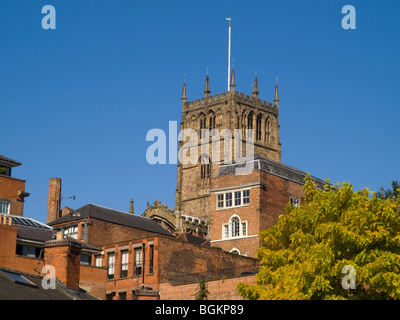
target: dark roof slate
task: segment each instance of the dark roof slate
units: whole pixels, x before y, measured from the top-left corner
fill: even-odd
[[[255,155],[253,159],[248,160],[249,165],[245,166],[244,161],[240,162],[231,164],[225,164],[220,167],[218,174],[218,176],[225,176],[244,173],[248,173],[252,170],[260,170],[264,172],[268,173],[302,184],[304,183],[304,179],[307,173],[303,171],[285,164],[257,155]],[[319,178],[312,177],[313,181],[317,184],[318,187],[322,188],[327,183]]]
[[[0,156],[0,164],[4,164],[11,167],[16,167],[21,165],[22,163],[16,161],[1,155]]]
[[[56,220],[49,223],[49,225],[53,225],[82,219],[88,217],[95,219],[101,220],[116,224],[135,228],[151,232],[169,236],[173,236],[172,234],[163,228],[156,222],[150,218],[145,217],[112,209],[93,204],[88,204],[74,211],[80,215],[78,217],[75,213],[74,215],[68,214]]]
[[[96,298],[88,294],[82,290],[74,290],[67,288],[60,283],[56,284],[56,289],[44,289],[41,284],[42,278],[39,276],[24,274],[3,268],[0,268],[0,300],[97,300]],[[21,283],[9,275],[23,276],[30,283]]]

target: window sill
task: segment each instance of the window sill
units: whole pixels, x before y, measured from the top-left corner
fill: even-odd
[[[249,204],[247,204],[243,205],[234,206],[219,208],[217,207],[216,209],[217,211],[230,209],[243,208],[249,207]]]

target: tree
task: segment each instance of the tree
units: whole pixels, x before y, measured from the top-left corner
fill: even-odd
[[[208,287],[206,282],[205,280],[201,280],[199,283],[199,290],[196,292],[195,297],[196,300],[207,300],[209,292],[207,287]]]
[[[392,181],[392,189],[387,189],[385,192],[382,186],[381,190],[380,194],[379,192],[378,195],[379,197],[385,199],[391,198],[395,198],[400,196],[400,185],[399,181]]]
[[[400,217],[399,212],[400,198],[382,199],[378,197],[376,192],[370,192],[368,188],[355,192],[349,183],[326,184],[323,190],[317,190],[315,184],[308,174],[303,188],[306,202],[299,207],[287,206],[287,213],[280,216],[276,225],[260,233],[261,245],[256,255],[260,262],[260,270],[254,285],[238,284],[239,293],[246,299],[400,299]],[[349,275],[341,271],[346,269],[345,265],[355,269],[355,289],[345,289]]]

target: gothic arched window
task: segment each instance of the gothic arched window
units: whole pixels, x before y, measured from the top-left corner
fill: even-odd
[[[251,111],[248,116],[247,130],[248,129],[254,129],[253,124],[253,119],[254,113]],[[249,133],[249,137],[252,138],[253,136],[250,131]]]
[[[206,118],[204,114],[202,112],[199,117],[200,125],[200,137],[202,138],[204,137],[204,133],[203,130],[206,129]]]
[[[259,114],[256,121],[256,140],[262,140],[262,133],[261,128],[262,120],[262,116],[263,115]]]
[[[211,164],[208,156],[207,155],[203,155],[200,160],[201,160],[201,180],[206,179],[211,177]]]
[[[231,236],[234,237],[238,237],[240,234],[240,221],[238,217],[236,216],[231,219]]]

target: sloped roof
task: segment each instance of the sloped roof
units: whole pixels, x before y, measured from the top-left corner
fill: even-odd
[[[96,298],[83,291],[74,290],[64,287],[60,284],[56,284],[56,289],[44,289],[41,284],[42,278],[39,276],[24,274],[3,268],[0,268],[0,300],[97,300]]]
[[[122,225],[147,231],[160,234],[169,236],[173,236],[172,234],[163,228],[156,222],[150,218],[145,217],[112,209],[97,205],[93,204],[88,204],[74,211],[79,214],[79,216],[75,214],[68,214],[58,219],[49,223],[49,225],[53,225],[83,219],[86,217],[88,217],[120,225]]]
[[[243,173],[249,173],[252,171],[260,170],[267,173],[274,175],[302,184],[304,183],[304,179],[307,174],[306,172],[282,163],[270,159],[256,154],[253,159],[248,159],[246,166],[244,161],[239,162],[230,164],[222,164],[219,170],[218,176],[226,176],[238,174]],[[313,181],[317,184],[318,187],[322,188],[327,183],[319,178],[312,177]]]
[[[1,155],[0,156],[0,164],[6,165],[10,167],[16,167],[21,165],[22,163],[16,161]]]

